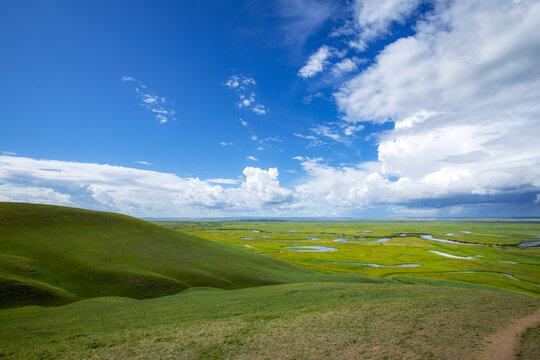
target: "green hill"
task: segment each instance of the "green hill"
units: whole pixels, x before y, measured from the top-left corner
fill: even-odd
[[[273,258],[255,255],[237,246],[220,243],[173,231],[142,220],[124,215],[56,206],[18,203],[0,203],[0,308],[30,305],[58,305],[86,298],[106,296],[119,296],[140,299],[174,294],[191,287],[210,287],[226,289],[236,289],[254,286],[307,281],[335,281],[380,282],[385,281],[367,277],[350,275],[324,275],[311,270],[303,269]]]

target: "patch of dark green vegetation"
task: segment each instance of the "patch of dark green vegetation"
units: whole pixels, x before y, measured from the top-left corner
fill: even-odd
[[[517,353],[517,359],[523,360],[532,359],[537,359],[540,355],[540,325],[529,328],[524,332],[522,334],[520,338],[520,345],[519,349]]]

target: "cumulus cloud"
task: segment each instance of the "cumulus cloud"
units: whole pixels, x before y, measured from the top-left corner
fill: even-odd
[[[258,115],[263,115],[267,113],[268,109],[266,106],[256,102],[256,95],[254,91],[255,85],[256,87],[256,82],[253,78],[240,75],[232,75],[223,85],[228,88],[234,91],[238,95],[239,101],[236,106],[240,109],[247,109],[253,112]],[[247,127],[248,123],[240,119],[242,126]]]
[[[166,98],[156,95],[148,90],[147,89],[148,87],[141,82],[134,78],[130,76],[123,76],[120,81],[132,83],[135,85],[135,90],[141,102],[141,106],[142,106],[153,114],[156,119],[162,124],[176,121],[175,115],[176,113],[174,109],[170,108],[167,104]]]
[[[394,121],[394,129],[380,136],[378,149],[379,167],[369,179],[365,174],[355,173],[359,183],[350,194],[374,194],[373,185],[378,184],[393,201],[410,201],[430,198],[434,199],[459,196],[503,196],[507,194],[536,192],[540,185],[540,151],[537,138],[540,133],[540,72],[537,65],[540,61],[540,34],[536,30],[540,25],[540,3],[497,0],[486,2],[474,2],[458,0],[449,3],[436,1],[434,11],[424,20],[417,23],[415,35],[399,39],[382,50],[372,65],[342,86],[335,96],[339,109],[349,123],[368,122],[381,123]],[[389,176],[399,177],[398,182],[385,182]],[[344,173],[344,169],[334,169],[336,177]]]
[[[247,156],[246,159],[253,161],[257,161],[259,160],[255,157],[250,155],[251,156]]]
[[[396,180],[384,175],[381,162],[362,163],[357,166],[331,166],[324,159],[301,156],[295,156],[306,176],[291,190],[279,185],[277,168],[262,169],[254,167],[246,167],[239,179],[219,178],[203,180],[196,178],[184,178],[168,173],[101,164],[43,160],[11,156],[0,156],[0,201],[21,201],[64,205],[119,212],[137,216],[172,217],[229,216],[233,214],[330,215],[350,214],[352,210],[371,209],[378,206],[386,206],[387,212],[412,215],[416,210],[434,211],[434,215],[444,206],[450,207],[453,211],[468,204],[504,203],[517,194],[523,199],[519,185],[524,183],[519,169],[509,178],[499,178],[500,183],[493,187],[493,174],[450,166],[427,174],[417,179],[402,177]],[[528,176],[529,190],[525,196],[538,213],[539,176]],[[510,189],[506,188],[511,181],[517,185]],[[451,197],[466,193],[465,197]],[[215,184],[229,185],[224,187]]]
[[[299,70],[298,75],[303,78],[306,79],[314,76],[318,73],[324,70],[324,69],[329,63],[328,58],[332,56],[333,50],[329,46],[323,45],[314,53],[310,56],[306,64]]]
[[[281,207],[290,202],[291,191],[280,187],[278,179],[279,172],[276,168],[264,169],[245,167],[242,180],[221,178],[204,180],[197,178],[182,178],[173,174],[104,164],[43,160],[11,156],[0,156],[0,201],[17,201],[56,204],[120,212],[137,216],[175,217],[219,216],[256,209],[266,211],[274,206]],[[224,188],[216,184],[234,185],[240,182],[240,186]]]
[[[252,167],[246,167],[243,172],[246,178],[246,181],[242,183],[242,189],[246,191],[246,193],[251,194],[258,199],[266,203],[270,203],[277,204],[289,201],[291,194],[290,190],[280,187],[279,184],[278,177],[279,173],[277,168],[270,168],[266,170]]]

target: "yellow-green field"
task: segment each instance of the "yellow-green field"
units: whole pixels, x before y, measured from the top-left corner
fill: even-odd
[[[301,267],[328,273],[357,273],[377,277],[402,279],[406,277],[447,280],[488,286],[509,291],[533,295],[540,295],[540,246],[517,246],[522,243],[540,241],[540,224],[531,222],[392,221],[384,222],[320,222],[254,221],[160,221],[158,223],[168,228],[212,240],[236,245],[261,256],[281,259]],[[294,246],[320,246],[339,250],[331,251],[292,251]],[[440,242],[422,238],[419,235],[431,235],[435,238],[465,243],[459,244]],[[361,264],[380,265],[375,267]]]

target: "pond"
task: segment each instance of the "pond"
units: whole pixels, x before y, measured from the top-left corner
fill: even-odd
[[[318,263],[324,263],[339,264],[354,265],[372,267],[390,268],[395,267],[416,267],[423,266],[420,264],[406,264],[388,265],[384,265],[371,263],[351,262],[333,262],[315,261],[311,261],[309,262]]]
[[[303,252],[330,252],[337,251],[340,249],[321,246],[292,246],[286,248],[290,250],[288,251]]]
[[[429,250],[429,252],[446,257],[452,258],[463,259],[469,259],[469,260],[473,259],[477,259],[477,256],[466,256],[466,257],[454,255],[438,251],[434,250]]]

